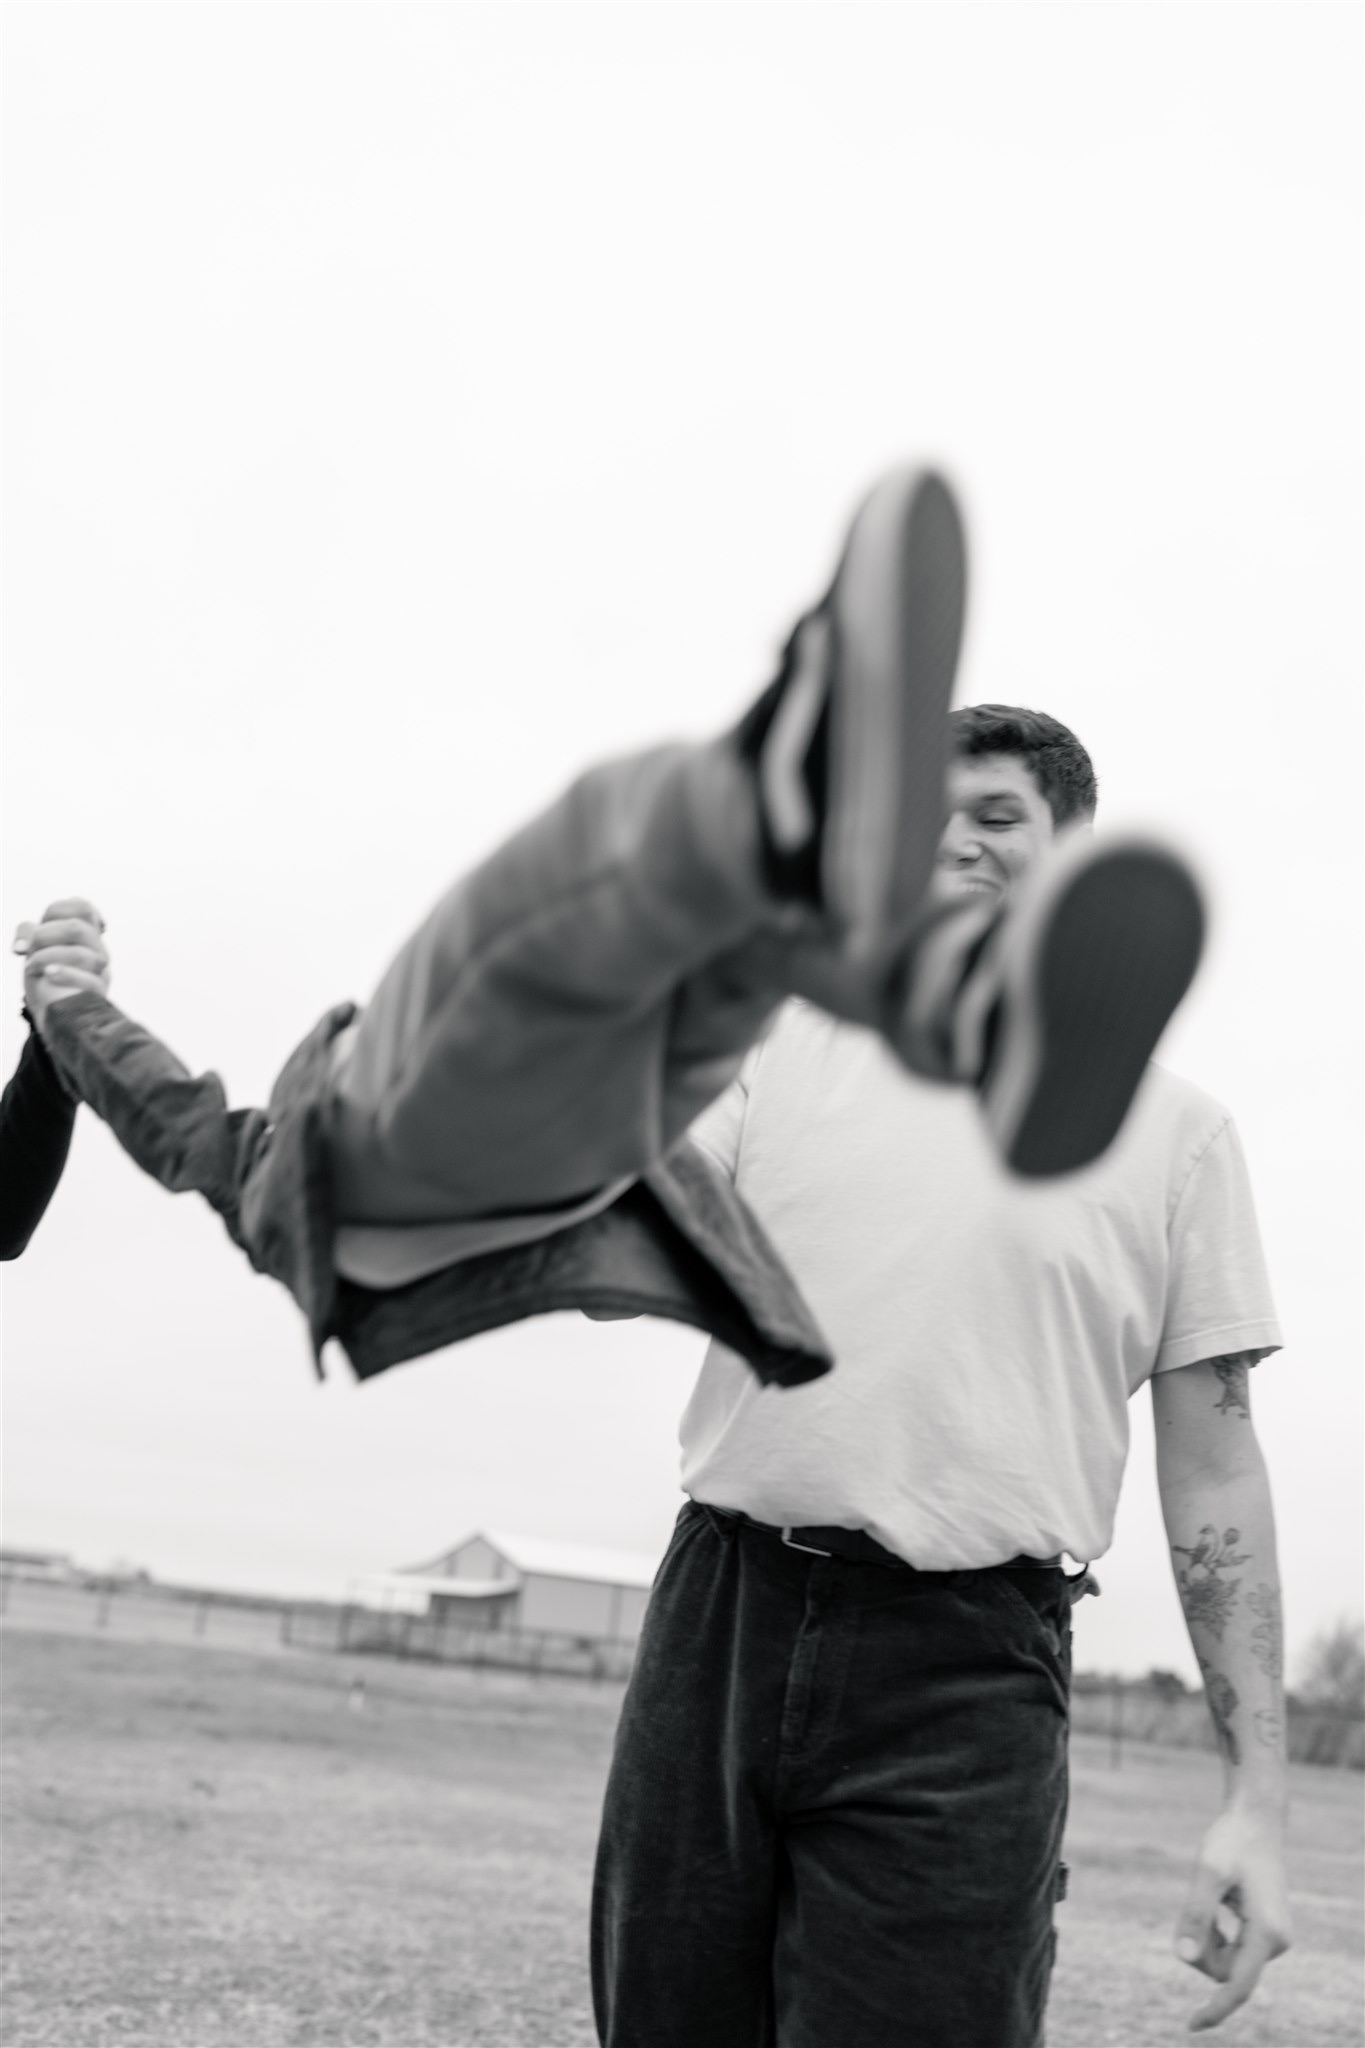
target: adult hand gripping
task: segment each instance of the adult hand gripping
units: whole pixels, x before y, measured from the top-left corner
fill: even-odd
[[[1191,2016],[1190,2032],[1216,2027],[1251,1996],[1266,1964],[1289,1948],[1292,1934],[1281,1815],[1234,1802],[1218,1817],[1205,1836],[1176,1934],[1176,1956],[1216,1982],[1221,1988]]]
[[[111,971],[110,955],[103,939],[104,921],[97,909],[86,899],[66,898],[49,905],[38,925],[28,922],[18,925],[12,950],[26,957],[24,980],[26,1005],[40,1033],[49,1006],[84,989],[107,994]]]

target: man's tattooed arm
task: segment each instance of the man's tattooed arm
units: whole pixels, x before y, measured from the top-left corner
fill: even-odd
[[[1211,2027],[1251,1996],[1266,1964],[1285,1950],[1292,1937],[1285,1850],[1286,1772],[1281,1680],[1282,1644],[1273,1516],[1265,1467],[1251,1423],[1246,1357],[1215,1358],[1157,1375],[1152,1382],[1159,1488],[1176,1583],[1200,1671],[1224,1779],[1224,1805],[1204,1834],[1175,1931],[1175,1955],[1217,1987],[1191,2019],[1193,2029]]]
[[[1247,1372],[1255,1353],[1215,1358],[1159,1376],[1153,1382],[1159,1484],[1177,1589],[1204,1684],[1215,1740],[1234,1792],[1249,1787],[1256,1797],[1280,1802],[1284,1786],[1284,1747],[1282,1630],[1273,1520],[1265,1469],[1251,1424]]]

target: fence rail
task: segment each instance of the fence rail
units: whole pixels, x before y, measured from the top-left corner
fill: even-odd
[[[17,1627],[66,1633],[102,1633],[128,1641],[198,1643],[208,1647],[282,1653],[304,1651],[370,1654],[538,1675],[569,1675],[596,1681],[628,1678],[635,1646],[624,1640],[600,1640],[559,1632],[471,1627],[450,1619],[331,1603],[304,1603],[109,1580],[43,1580],[0,1572],[0,1620]],[[1081,1673],[1073,1691],[1070,1720],[1075,1731],[1108,1738],[1111,1764],[1121,1768],[1125,1744],[1142,1742],[1175,1747],[1213,1749],[1213,1734],[1203,1694],[1089,1682]],[[1365,1770],[1365,1718],[1291,1702],[1287,1718],[1289,1755],[1294,1762]]]
[[[1153,1687],[1087,1684],[1081,1677],[1072,1693],[1071,1724],[1074,1731],[1108,1737],[1111,1763],[1119,1768],[1125,1743],[1136,1741],[1172,1747],[1212,1750],[1215,1746],[1211,1721],[1202,1691],[1174,1695]],[[1290,1761],[1365,1770],[1365,1717],[1291,1702],[1286,1717]]]
[[[198,1589],[183,1589],[117,1580],[47,1580],[8,1572],[0,1573],[0,1617],[11,1626],[58,1633],[103,1633],[130,1641],[201,1642],[222,1648],[267,1650],[281,1647],[287,1606],[279,1601]]]
[[[293,1602],[112,1580],[50,1580],[0,1572],[0,1618],[16,1627],[63,1633],[99,1633],[129,1641],[188,1642],[262,1652],[306,1650],[374,1654],[525,1673],[625,1680],[633,1661],[633,1643],[621,1639],[599,1640],[563,1632],[478,1628],[416,1614],[320,1602]]]
[[[294,1647],[377,1654],[503,1670],[623,1680],[629,1676],[635,1645],[619,1639],[596,1639],[563,1632],[471,1627],[446,1619],[411,1613],[349,1607],[292,1611],[283,1638]]]

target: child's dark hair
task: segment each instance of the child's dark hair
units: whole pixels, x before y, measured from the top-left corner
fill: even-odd
[[[997,704],[978,704],[953,711],[949,717],[950,750],[958,756],[1015,755],[1023,760],[1049,806],[1056,828],[1094,815],[1099,787],[1088,751],[1068,728],[1047,714],[1023,708]]]

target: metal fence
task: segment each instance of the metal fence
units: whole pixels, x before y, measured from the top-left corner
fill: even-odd
[[[0,1619],[12,1626],[44,1632],[105,1636],[131,1642],[185,1643],[258,1652],[308,1651],[366,1653],[524,1673],[621,1680],[629,1676],[635,1645],[626,1640],[601,1640],[560,1632],[473,1628],[427,1616],[332,1603],[283,1601],[118,1580],[49,1580],[0,1573]]]
[[[1121,1767],[1125,1743],[1143,1742],[1172,1747],[1213,1750],[1215,1743],[1208,1709],[1202,1692],[1173,1693],[1150,1686],[1097,1684],[1079,1676],[1071,1700],[1071,1725],[1074,1731],[1108,1737],[1111,1765]],[[1365,1770],[1365,1717],[1290,1701],[1287,1712],[1287,1744],[1290,1761]]]
[[[632,1641],[595,1639],[562,1632],[472,1628],[452,1619],[333,1603],[299,1603],[117,1580],[44,1580],[0,1572],[0,1621],[26,1629],[283,1654],[300,1651],[361,1653],[503,1671],[621,1681],[629,1676],[634,1654]],[[1213,1749],[1212,1727],[1202,1692],[1174,1693],[1154,1687],[1116,1685],[1078,1674],[1070,1708],[1074,1731],[1107,1737],[1111,1764],[1121,1767],[1126,1743]],[[1289,1753],[1292,1761],[1365,1770],[1365,1718],[1290,1702],[1287,1720]]]
[[[204,1643],[221,1648],[265,1651],[282,1648],[288,1608],[279,1601],[118,1580],[46,1580],[0,1572],[0,1616],[6,1624],[42,1632],[96,1634],[138,1642]]]
[[[352,1606],[292,1610],[286,1621],[283,1640],[294,1647],[352,1653],[367,1653],[501,1670],[621,1680],[629,1676],[634,1654],[633,1642],[586,1637],[563,1632],[472,1627],[444,1617]]]

